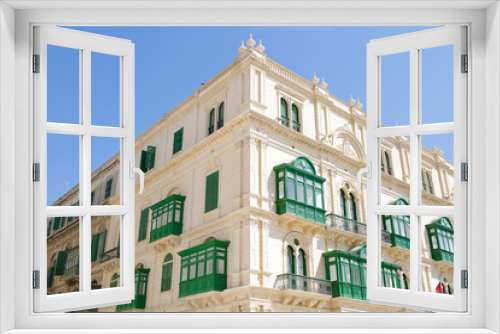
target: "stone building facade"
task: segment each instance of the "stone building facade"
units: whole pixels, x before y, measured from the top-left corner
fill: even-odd
[[[234,61],[136,139],[136,161],[146,173],[144,195],[136,195],[136,298],[131,304],[99,308],[91,311],[106,312],[283,312],[407,311],[403,308],[373,304],[366,300],[364,271],[366,267],[366,197],[356,186],[356,174],[366,163],[366,115],[359,100],[341,101],[330,93],[324,80],[306,80],[268,58],[263,47],[250,37]],[[431,292],[453,293],[453,220],[445,217],[428,217],[422,231],[423,290]],[[49,294],[68,293],[78,289],[78,218],[49,218],[47,227]],[[92,287],[96,289],[112,288],[119,285],[119,216],[92,218]],[[409,288],[409,220],[403,216],[383,217],[382,273],[384,285],[396,288]],[[409,194],[409,141],[406,137],[385,138],[382,143],[382,197],[385,204],[407,205]],[[423,203],[427,205],[453,205],[453,164],[446,160],[439,149],[429,150],[422,148]],[[118,153],[92,173],[92,205],[120,204],[119,173],[119,157]],[[74,187],[53,205],[78,205],[78,188]]]

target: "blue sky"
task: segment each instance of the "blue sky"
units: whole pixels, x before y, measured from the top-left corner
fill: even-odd
[[[241,40],[247,40],[251,32],[257,42],[261,39],[268,57],[307,79],[311,79],[315,72],[327,82],[330,93],[347,102],[351,94],[366,106],[366,45],[371,40],[426,29],[430,27],[70,27],[74,29],[131,40],[136,47],[136,137],[187,97],[203,83],[209,80],[237,57]],[[449,46],[423,51],[422,66],[423,91],[422,95],[423,123],[453,121],[453,74],[450,62],[453,47]],[[50,46],[48,60],[48,121],[78,123],[78,51]],[[119,63],[117,57],[106,55],[92,54],[92,125],[118,126],[119,89]],[[382,120],[385,125],[408,124],[409,76],[408,57],[404,55],[386,56],[382,61]],[[50,135],[49,140],[48,165],[48,204],[52,203],[69,189],[78,183],[78,169],[71,168],[79,155],[72,153],[59,154],[70,149],[78,151],[78,139],[62,135]],[[97,138],[92,141],[92,171],[119,150],[118,140]],[[453,134],[422,137],[424,147],[432,148],[433,142],[440,146],[449,160],[453,161]]]

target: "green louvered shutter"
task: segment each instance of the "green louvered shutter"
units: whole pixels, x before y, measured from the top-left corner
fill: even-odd
[[[54,231],[59,229],[59,225],[60,223],[61,217],[55,217],[53,228]]]
[[[169,291],[171,288],[172,276],[172,272],[173,262],[169,262],[169,263],[164,264],[162,270],[162,278],[161,291]]]
[[[147,161],[148,153],[146,151],[142,150],[141,153],[140,168],[143,172],[147,172]]]
[[[91,261],[93,262],[97,260],[97,250],[99,238],[99,234],[94,234],[96,235],[92,235],[91,253]]]
[[[63,251],[59,251],[58,253],[57,260],[56,264],[55,275],[60,276],[64,274],[64,270],[67,257],[67,252]]]
[[[156,147],[154,146],[148,146],[148,156],[146,168],[149,170],[153,169],[155,165]]]
[[[104,252],[106,239],[107,230],[104,230],[99,236],[101,242],[99,242],[99,247],[97,255],[97,259],[101,259],[103,252]]]
[[[149,216],[149,208],[145,208],[147,209],[142,210],[140,218],[139,234],[138,238],[138,242],[142,241],[142,240],[146,239],[147,233],[147,228]]]

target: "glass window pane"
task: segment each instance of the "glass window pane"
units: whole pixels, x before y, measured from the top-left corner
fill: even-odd
[[[453,45],[449,45],[421,50],[421,75],[422,85],[421,98],[422,108],[421,112],[422,124],[434,123],[453,122],[454,118],[454,61],[453,57],[454,49]],[[434,111],[439,110],[439,112]]]
[[[79,124],[80,122],[80,50],[58,46],[48,45],[47,48],[47,122]]]
[[[91,125],[119,127],[121,122],[120,115],[120,84],[120,57],[101,53],[92,52],[91,57],[91,97],[92,95],[91,108],[92,112],[91,119]]]
[[[223,259],[217,259],[217,269],[216,273],[219,274],[225,274],[225,260]]]
[[[382,124],[386,126],[405,125],[410,125],[409,109],[410,105],[410,56],[408,51],[403,53],[381,56],[381,101],[381,116]]]
[[[80,159],[80,141],[79,136],[73,135],[47,134],[47,206],[65,206],[80,205],[79,199]]]
[[[79,273],[80,269],[79,262],[79,225],[80,217],[73,217],[71,223],[67,224],[63,227],[57,226],[63,218],[67,221],[67,217],[49,217],[46,222],[52,226],[52,230],[47,238],[47,295],[51,295],[58,294],[75,292],[80,291],[79,280]],[[54,224],[58,228],[54,229]]]

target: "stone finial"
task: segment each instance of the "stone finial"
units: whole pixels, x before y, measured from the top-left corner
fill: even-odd
[[[245,44],[244,46],[244,42],[243,39],[241,45],[238,49],[238,51],[241,53],[245,51],[246,49]]]
[[[363,106],[360,102],[358,97],[357,101],[356,108],[361,109]]]
[[[353,98],[351,93],[350,96],[350,100],[348,101],[349,105],[353,107],[355,104],[356,102]]]
[[[254,47],[256,43],[254,39],[253,41],[252,34],[250,34],[250,38],[247,40],[246,45],[249,47]]]
[[[317,84],[319,82],[319,78],[316,76],[316,72],[314,72],[314,75],[311,81],[313,84]]]
[[[325,82],[324,77],[322,77],[322,81],[320,85],[321,88],[326,89],[328,86],[329,85]]]
[[[262,52],[266,49],[265,48],[262,44],[262,40],[260,38],[259,43],[259,44],[256,48],[257,51]]]

